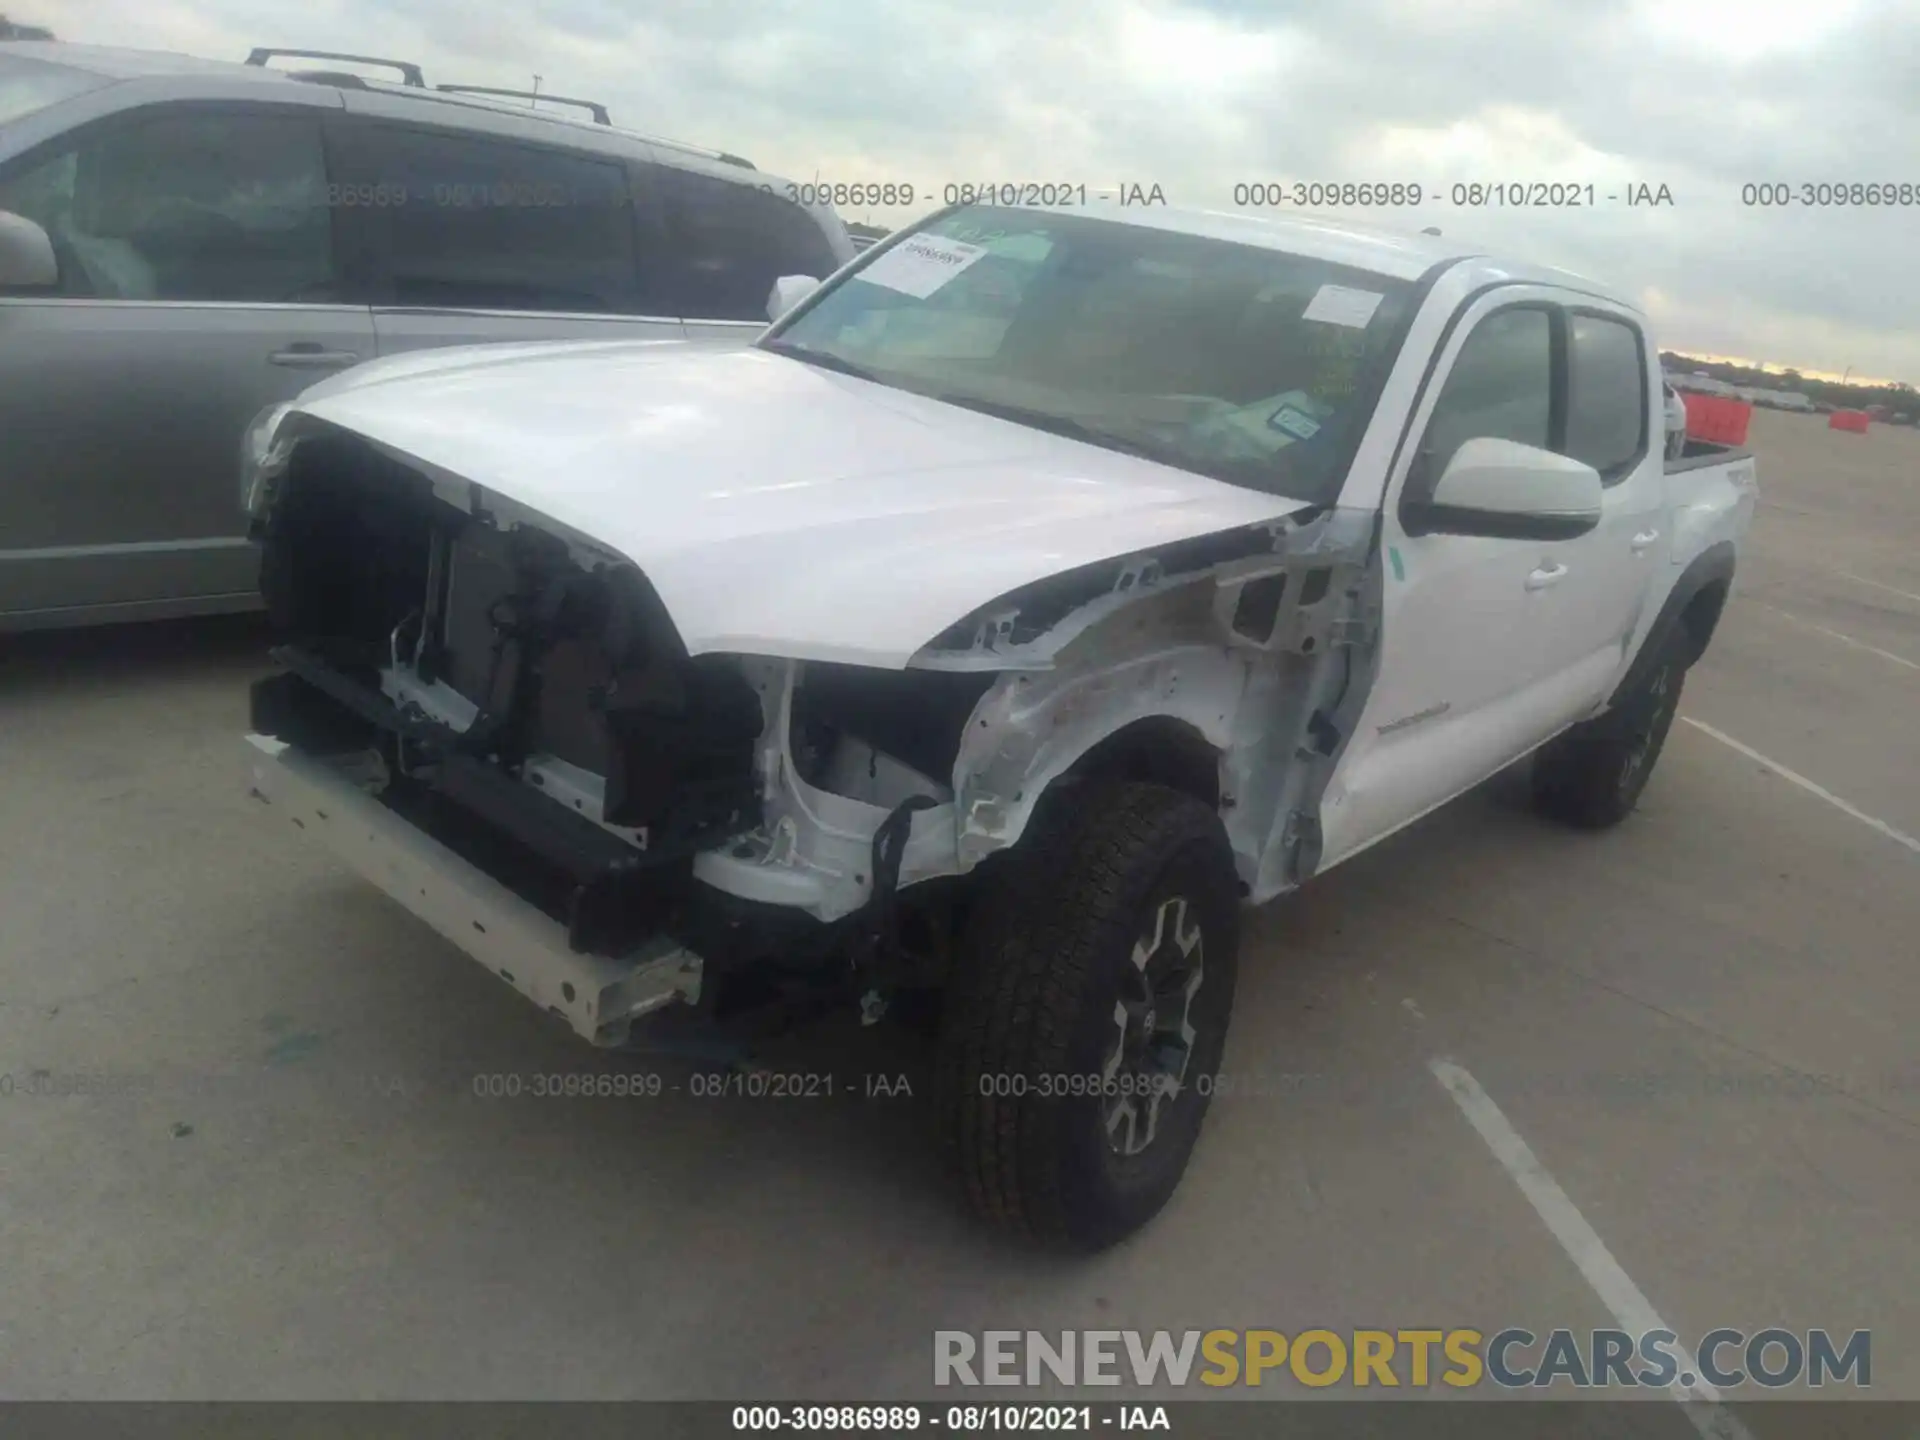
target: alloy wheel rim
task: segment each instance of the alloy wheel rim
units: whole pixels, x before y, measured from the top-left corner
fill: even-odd
[[[1183,1088],[1198,1035],[1192,1020],[1194,998],[1204,982],[1204,933],[1191,905],[1183,895],[1161,900],[1137,938],[1113,1013],[1114,1036],[1102,1072],[1102,1128],[1109,1147],[1124,1158],[1139,1155],[1157,1138],[1163,1112]]]
[[[1672,684],[1672,666],[1663,666],[1656,674],[1649,685],[1648,702],[1631,733],[1631,743],[1622,765],[1620,784],[1623,792],[1631,788],[1644,769],[1652,749],[1654,738],[1669,710],[1675,702]]]

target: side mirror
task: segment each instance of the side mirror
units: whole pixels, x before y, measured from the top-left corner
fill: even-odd
[[[1585,534],[1598,526],[1603,507],[1603,486],[1597,470],[1584,463],[1556,453],[1504,439],[1474,438],[1461,443],[1434,486],[1429,500],[1411,505],[1408,519],[1420,533],[1448,533],[1513,539],[1566,540]]]
[[[767,312],[769,321],[777,321],[816,290],[822,282],[818,278],[805,275],[781,276],[776,280],[767,301]]]
[[[59,267],[51,241],[46,231],[32,220],[9,211],[0,211],[0,289],[51,289],[59,284]]]

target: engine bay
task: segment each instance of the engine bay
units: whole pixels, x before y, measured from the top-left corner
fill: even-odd
[[[506,525],[476,490],[467,510],[436,494],[430,479],[346,434],[319,434],[296,448],[261,530],[262,584],[282,671],[255,684],[252,696],[253,728],[318,755],[370,752],[381,762],[381,797],[567,925],[575,948],[618,954],[667,924],[693,854],[754,828],[762,812],[756,748],[764,720],[760,695],[729,656],[689,657],[646,577],[618,557],[593,555],[531,524]]]

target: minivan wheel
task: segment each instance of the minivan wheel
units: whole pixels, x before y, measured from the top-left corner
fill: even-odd
[[[943,1141],[973,1209],[993,1225],[1063,1248],[1088,1251],[1110,1246],[1149,1221],[1177,1189],[1198,1137],[1225,1041],[1235,981],[1238,937],[1238,881],[1224,829],[1211,808],[1180,792],[1152,784],[1089,781],[1048,796],[978,906],[950,985],[936,1061],[935,1100]]]
[[[1635,808],[1662,750],[1678,708],[1686,671],[1685,659],[1678,640],[1670,640],[1636,689],[1603,715],[1570,730],[1538,751],[1534,764],[1534,793],[1537,807],[1544,815],[1581,828],[1598,829],[1618,824]]]

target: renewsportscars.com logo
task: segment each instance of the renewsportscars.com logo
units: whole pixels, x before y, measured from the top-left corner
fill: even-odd
[[[1475,1329],[1311,1329],[1289,1334],[1275,1330],[1143,1331],[1131,1330],[934,1332],[935,1386],[1245,1386],[1278,1385],[1421,1388],[1494,1386],[1507,1389],[1692,1387],[1701,1380],[1716,1388],[1849,1385],[1864,1389],[1871,1384],[1871,1331],[1855,1330],[1840,1344],[1827,1330],[1708,1331],[1691,1357],[1672,1331],[1554,1330],[1543,1336],[1512,1326],[1489,1335]]]

